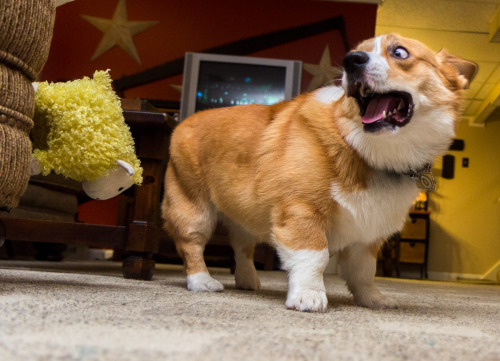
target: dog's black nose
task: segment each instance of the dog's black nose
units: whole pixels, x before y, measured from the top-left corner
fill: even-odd
[[[369,55],[366,52],[362,51],[356,51],[354,52],[349,53],[344,57],[343,62],[343,66],[346,72],[349,73],[354,73],[368,63],[369,59]]]

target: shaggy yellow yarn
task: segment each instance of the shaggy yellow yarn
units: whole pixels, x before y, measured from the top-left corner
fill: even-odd
[[[129,128],[125,123],[119,98],[112,89],[108,71],[95,71],[93,79],[86,77],[82,79],[61,83],[39,83],[35,96],[35,108],[34,127],[32,133],[34,148],[33,156],[38,160],[42,168],[42,174],[47,175],[52,171],[78,181],[86,180],[90,181],[105,175],[116,166],[116,161],[121,160],[129,163],[135,171],[133,178],[135,184],[142,184],[142,170],[140,162],[135,153],[134,142]]]

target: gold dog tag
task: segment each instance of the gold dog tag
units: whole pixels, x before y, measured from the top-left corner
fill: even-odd
[[[428,172],[430,173],[425,173],[421,175],[419,179],[417,179],[417,184],[419,188],[425,190],[429,191],[433,191],[436,190],[436,183],[435,179],[432,174],[432,173]]]
[[[416,180],[417,185],[420,189],[428,191],[432,191],[436,190],[436,182],[434,177],[432,173],[432,165],[428,164],[423,170],[419,171],[410,171],[410,177]]]

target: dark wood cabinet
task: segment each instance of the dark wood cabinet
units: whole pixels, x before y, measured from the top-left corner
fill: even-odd
[[[401,277],[401,264],[411,264],[420,266],[420,270],[421,278],[427,278],[427,266],[429,239],[430,211],[418,211],[411,211],[402,231],[391,236],[383,246],[379,252],[380,270],[382,275],[388,277],[393,276],[394,270],[397,277]]]
[[[429,238],[430,216],[430,211],[413,211],[409,213],[409,219],[400,234],[395,237],[395,261],[396,275],[400,277],[400,264],[405,263],[416,264],[420,265],[422,278],[427,278],[427,267]]]

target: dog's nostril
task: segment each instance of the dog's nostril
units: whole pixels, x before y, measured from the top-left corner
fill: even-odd
[[[355,71],[366,64],[369,60],[369,56],[366,52],[360,51],[355,51],[357,52],[352,52],[348,54],[344,57],[343,64],[344,67],[347,72],[353,72]]]

